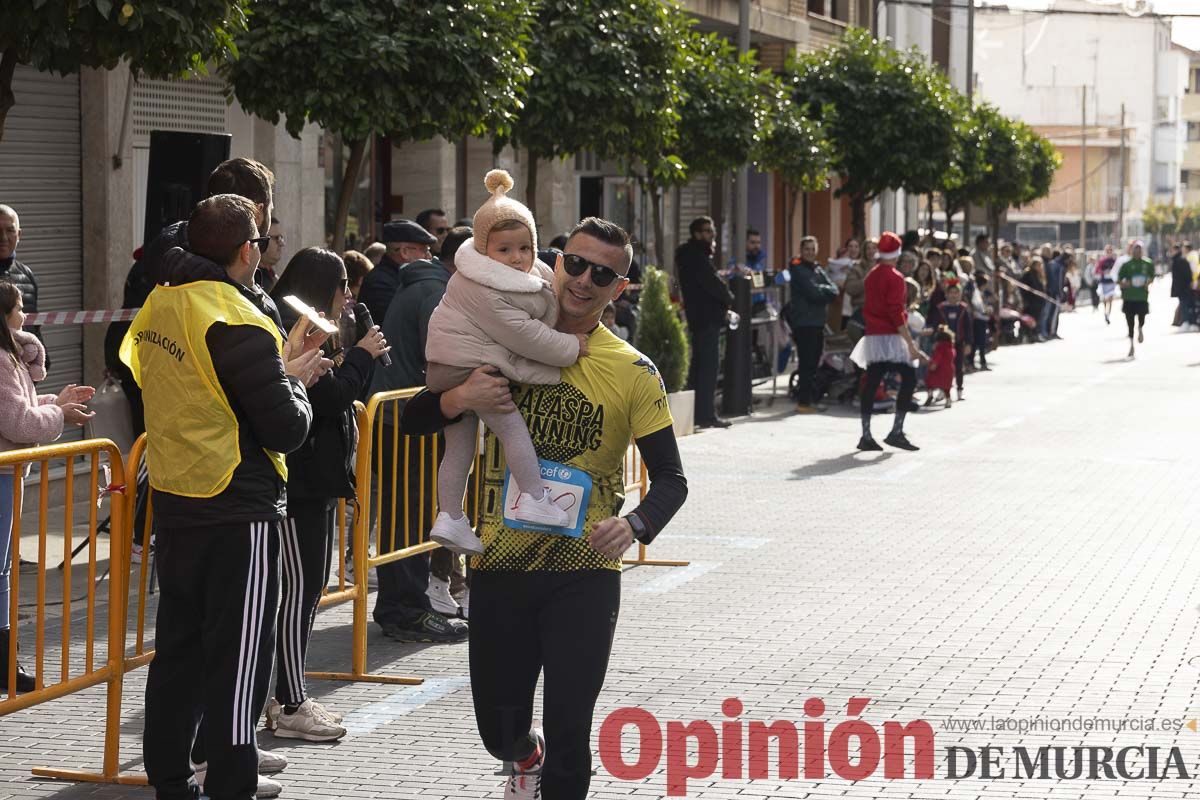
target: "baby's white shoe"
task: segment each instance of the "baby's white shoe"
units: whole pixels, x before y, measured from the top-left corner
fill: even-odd
[[[455,553],[474,555],[481,555],[485,552],[482,544],[465,516],[454,519],[446,512],[439,512],[430,533],[430,538]]]

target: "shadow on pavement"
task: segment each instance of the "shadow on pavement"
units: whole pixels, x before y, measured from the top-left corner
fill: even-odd
[[[877,466],[891,459],[895,454],[891,452],[884,452],[874,458],[868,458],[860,457],[861,453],[855,452],[827,459],[823,459],[793,470],[790,480],[805,480],[818,477],[828,477],[855,469]]]

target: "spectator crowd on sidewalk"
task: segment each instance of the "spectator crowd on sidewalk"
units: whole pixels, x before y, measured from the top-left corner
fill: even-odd
[[[258,723],[278,737],[332,743],[348,733],[342,716],[309,695],[304,671],[314,620],[333,564],[337,503],[356,500],[359,438],[354,405],[384,391],[423,390],[380,422],[368,529],[381,531],[378,554],[431,541],[443,546],[381,565],[369,575],[346,575],[376,588],[373,617],[383,635],[400,642],[471,643],[472,685],[481,737],[489,752],[510,765],[506,797],[538,797],[544,783],[569,797],[587,794],[592,707],[602,684],[619,602],[620,558],[627,548],[656,538],[687,494],[662,376],[637,350],[639,265],[629,236],[614,223],[590,217],[542,247],[531,211],[507,195],[512,179],[497,169],[485,178],[490,197],[473,217],[452,225],[441,208],[381,224],[379,242],[339,253],[317,245],[290,251],[273,210],[273,175],[259,162],[235,157],[209,175],[206,199],[135,252],[122,301],[137,317],[110,325],[105,343],[106,366],[128,400],[133,433],[147,433],[146,465],[139,476],[136,531],[153,518],[153,557],[160,584],[156,646],[146,692],[145,764],[159,798],[276,796],[286,760],[256,747]],[[1122,294],[1133,356],[1154,271],[1136,241],[1122,257],[1078,258],[1072,247],[974,240],[971,250],[915,231],[844,240],[822,261],[822,242],[805,235],[786,264],[773,264],[760,231],[748,230],[743,256],[717,266],[714,220],[698,216],[673,255],[679,314],[686,322],[696,427],[728,428],[718,409],[726,331],[751,324],[757,377],[787,371],[796,414],[820,414],[832,403],[857,403],[863,421],[859,450],[882,450],[870,431],[874,413],[893,412],[887,446],[916,451],[903,426],[909,413],[966,400],[969,374],[990,370],[989,356],[998,346],[1052,341],[1085,287],[1108,318],[1114,297]],[[38,328],[23,325],[39,301],[35,266],[18,261],[19,210],[0,206],[0,450],[43,444],[91,418],[92,387],[71,385],[55,396],[36,392],[49,364]],[[1170,268],[1179,326],[1200,331],[1198,254],[1185,242],[1174,251]],[[511,694],[530,695],[544,664],[573,674],[586,691],[545,691],[559,712],[534,729],[531,708],[512,708]],[[558,506],[544,475],[551,456],[589,474],[592,504],[569,511]],[[632,441],[649,471],[650,489],[631,513],[619,516],[624,453]],[[8,606],[14,474],[0,474],[0,602]],[[482,489],[501,498],[471,520],[464,485],[474,465],[480,420],[487,427]],[[531,627],[539,629],[541,652],[516,663],[509,645]],[[730,279],[752,277],[746,321],[736,311]],[[11,645],[6,616],[0,634],[0,681],[7,685]],[[403,436],[437,436],[437,447],[397,447]],[[36,680],[17,661],[16,688],[32,692]]]

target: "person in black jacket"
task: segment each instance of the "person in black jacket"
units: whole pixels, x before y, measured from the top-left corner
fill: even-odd
[[[258,236],[256,205],[243,197],[225,194],[200,202],[189,219],[188,236],[193,252],[172,248],[162,259],[174,285],[193,294],[175,295],[174,289],[156,288],[134,322],[121,350],[143,390],[151,448],[147,457],[155,507],[158,572],[161,590],[156,623],[156,655],[147,678],[143,751],[148,778],[160,799],[194,798],[197,788],[189,756],[202,716],[208,768],[204,792],[214,800],[251,800],[258,788],[258,752],[253,731],[266,699],[274,648],[274,624],[278,591],[279,529],[286,510],[285,487],[276,455],[298,449],[307,438],[313,413],[303,385],[314,383],[329,364],[318,351],[323,338],[307,336],[307,325],[297,326],[282,349],[275,325],[259,304],[263,295],[253,287],[253,275],[265,238]],[[219,315],[196,304],[203,296],[224,304]],[[213,489],[205,489],[224,461],[233,466]],[[174,386],[204,387],[180,398]],[[231,438],[237,443],[233,454],[218,443]],[[181,424],[181,419],[204,420],[203,424]],[[194,351],[198,342],[207,350],[202,356]]]
[[[1192,275],[1191,266],[1185,255],[1192,249],[1190,243],[1186,242],[1175,246],[1171,262],[1171,296],[1177,298],[1179,302],[1176,317],[1174,324],[1190,327],[1193,320],[1193,308],[1195,301],[1195,295],[1192,286]]]
[[[818,250],[818,240],[813,236],[805,236],[800,241],[801,256],[789,264],[790,288],[791,286],[788,320],[795,343],[798,360],[798,380],[796,394],[796,413],[811,413],[825,409],[816,403],[820,399],[815,396],[815,376],[823,354],[826,313],[827,306],[837,299],[839,290],[827,274],[815,261]]]
[[[403,266],[414,261],[431,259],[431,246],[437,243],[437,238],[413,221],[401,219],[383,224],[383,241],[386,246],[385,254],[378,264],[364,279],[360,299],[367,307],[375,321],[381,321],[385,318],[393,298],[403,284],[399,274]]]
[[[393,345],[391,366],[378,365],[371,384],[371,393],[422,386],[425,382],[425,349],[429,319],[445,293],[453,265],[446,262],[423,259],[410,262],[398,271],[399,286],[383,318],[382,332]],[[408,642],[459,642],[468,635],[467,623],[435,610],[428,595],[432,563],[427,552],[377,567],[378,591],[372,617],[388,637]],[[396,517],[407,516],[410,545],[427,541],[435,517],[434,496],[427,486],[423,494],[421,474],[432,474],[434,447],[409,446],[407,460],[393,450],[395,421],[387,413],[383,417],[379,516],[381,553],[406,546],[404,523]],[[403,503],[403,486],[408,485],[408,504]],[[368,280],[380,270],[379,266],[368,275]],[[399,513],[394,518],[392,510],[395,504]],[[402,475],[394,475],[398,466]],[[392,497],[399,490],[401,497]]]
[[[715,396],[719,366],[720,331],[733,304],[733,297],[726,285],[717,274],[713,260],[713,244],[715,233],[712,218],[699,216],[690,223],[690,239],[678,247],[675,253],[675,264],[691,341],[692,362],[690,383],[695,392],[695,424],[699,427],[729,427],[729,423],[716,415]]]
[[[0,281],[12,283],[21,291],[23,311],[27,314],[38,313],[38,283],[32,269],[16,258],[16,251],[20,238],[20,221],[16,211],[12,207],[0,204]],[[43,341],[40,326],[31,326],[27,330]],[[49,370],[51,364],[48,351],[44,366]]]
[[[370,379],[375,359],[389,350],[377,325],[345,352],[338,365],[307,390],[313,410],[313,422],[303,446],[288,455],[287,514],[281,531],[282,593],[277,626],[278,671],[275,696],[267,706],[267,726],[278,737],[330,742],[346,735],[341,719],[307,696],[304,674],[306,653],[320,595],[328,581],[335,530],[336,499],[355,497],[354,469],[356,432],[353,405]],[[290,260],[273,293],[287,327],[298,324],[300,315],[282,300],[292,294],[333,320],[339,318],[354,298],[349,294],[346,268],[341,258],[328,250],[312,247],[300,251]],[[324,347],[330,356],[340,343],[331,339]]]

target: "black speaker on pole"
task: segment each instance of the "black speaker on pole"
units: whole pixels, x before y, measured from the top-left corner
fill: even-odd
[[[185,132],[152,131],[150,135],[150,149],[147,181],[144,244],[152,241],[165,226],[188,217],[195,204],[205,197],[207,176],[221,163],[229,158],[232,135]]]

